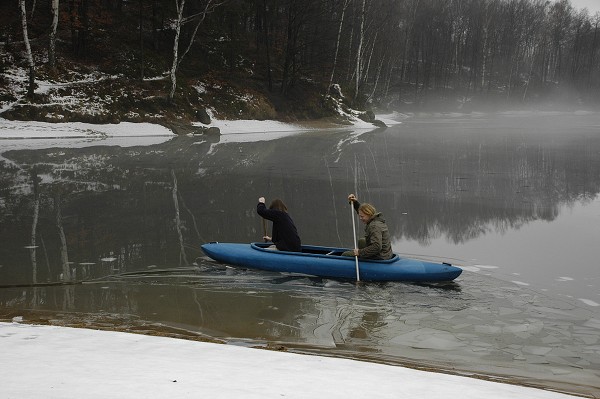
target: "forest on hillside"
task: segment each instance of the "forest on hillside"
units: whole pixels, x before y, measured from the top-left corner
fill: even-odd
[[[399,108],[404,104],[438,100],[463,104],[471,102],[498,104],[528,103],[561,97],[565,102],[580,101],[592,104],[600,99],[600,17],[572,7],[569,0],[548,1],[544,0],[9,0],[0,4],[0,74],[17,65],[29,71],[28,97],[32,100],[37,76],[67,81],[74,64],[122,75],[132,85],[157,76],[164,77],[159,91],[169,102],[185,100],[189,87],[202,82],[211,82],[213,86],[237,82],[238,86],[264,92],[271,99],[300,98],[307,101],[326,95],[333,86],[356,108],[375,105]]]

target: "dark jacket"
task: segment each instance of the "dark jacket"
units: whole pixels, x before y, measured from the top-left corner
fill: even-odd
[[[359,257],[369,259],[382,259],[384,260],[391,259],[394,255],[392,250],[389,231],[382,213],[376,213],[365,226],[365,234],[366,246],[360,249],[359,250]],[[359,201],[354,201],[354,207],[357,212],[360,205]]]
[[[272,235],[272,241],[279,250],[284,251],[301,252],[301,241],[294,223],[290,216],[285,212],[273,209],[267,209],[265,203],[258,203],[257,208],[257,213],[262,217],[273,222]]]

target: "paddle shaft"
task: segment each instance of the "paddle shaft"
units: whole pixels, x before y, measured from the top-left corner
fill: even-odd
[[[353,234],[355,250],[357,247],[356,229],[355,225],[354,216],[355,211],[354,208],[353,201],[350,201],[350,205],[352,220]],[[355,256],[356,274],[356,279],[358,283],[360,281],[359,266],[358,257],[356,254]]]
[[[263,233],[263,239],[265,242],[269,241],[265,238],[267,235],[267,228],[266,221],[265,219],[261,217],[262,221]]]

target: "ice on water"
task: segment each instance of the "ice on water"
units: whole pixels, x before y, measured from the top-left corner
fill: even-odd
[[[395,337],[391,339],[391,343],[399,345],[403,345],[414,348],[440,350],[452,350],[466,345],[466,343],[460,341],[457,337],[450,333],[426,328],[418,329]]]
[[[600,304],[592,300],[584,298],[579,298],[580,301],[589,306],[593,306],[595,307],[600,306]]]
[[[468,363],[477,359],[477,363],[492,373],[506,374],[508,370],[519,369],[515,374],[532,376],[539,379],[548,379],[582,381],[589,383],[600,370],[600,340],[599,335],[600,321],[590,309],[578,305],[578,301],[551,297],[532,290],[526,285],[516,284],[512,286],[471,273],[466,276],[467,282],[463,284],[464,289],[459,293],[444,291],[412,291],[405,293],[411,300],[403,301],[401,295],[391,301],[397,305],[386,311],[377,330],[377,335],[388,353],[393,352],[405,358],[429,360],[433,357],[442,362],[452,362],[453,367],[468,369]],[[364,314],[369,308],[369,302],[361,302],[361,308],[345,315],[345,324],[338,331],[345,345],[351,345],[353,340],[346,331],[354,323],[364,323]],[[460,297],[460,306],[453,308],[453,296]]]
[[[555,280],[560,282],[563,281],[574,281],[574,278],[570,277],[560,276],[562,277],[559,277]]]

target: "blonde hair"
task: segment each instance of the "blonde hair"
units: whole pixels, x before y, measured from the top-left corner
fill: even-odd
[[[370,204],[368,203],[364,203],[359,206],[358,211],[361,212],[370,217],[372,217],[377,213],[376,209]]]

